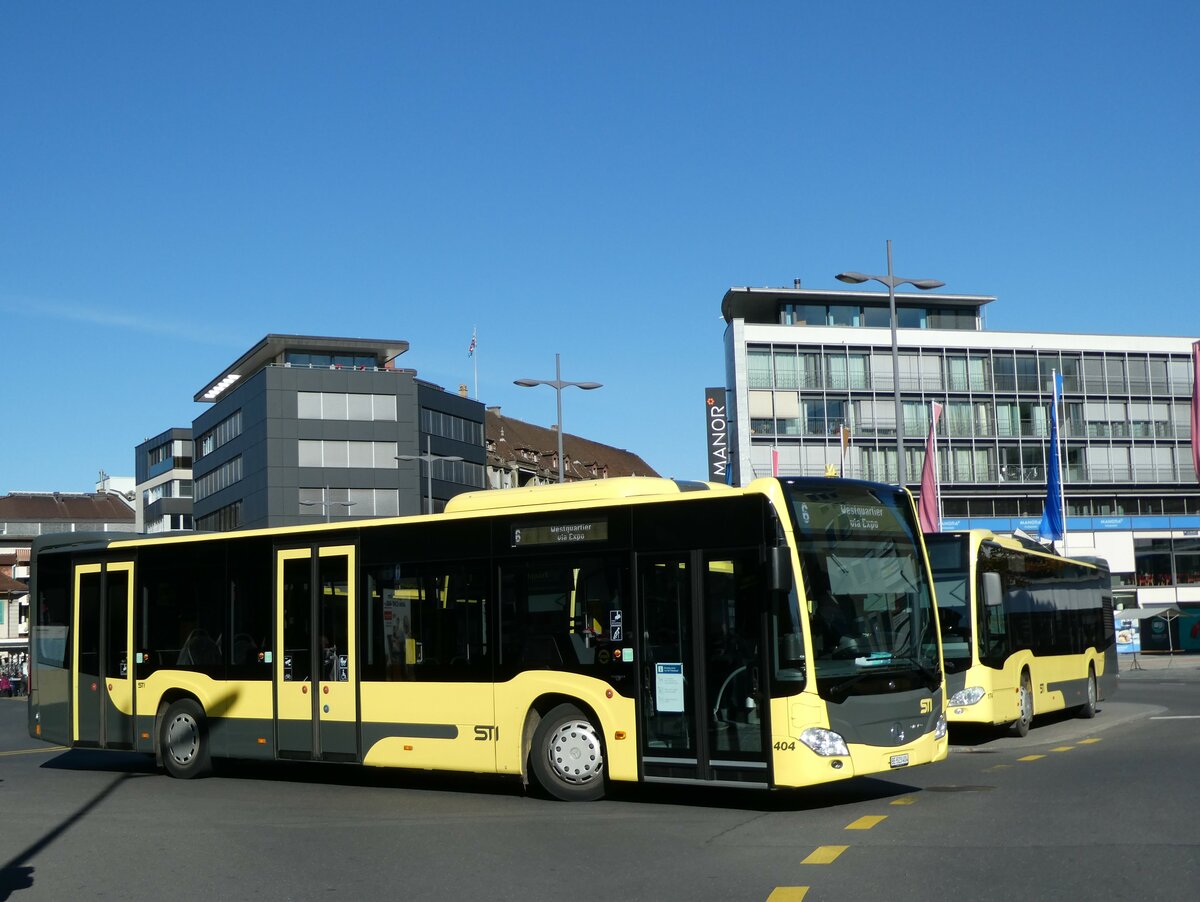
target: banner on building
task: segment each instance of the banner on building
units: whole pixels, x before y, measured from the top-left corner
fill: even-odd
[[[710,387],[706,389],[706,413],[709,481],[723,483],[731,483],[730,455],[728,421],[728,411],[725,388]]]

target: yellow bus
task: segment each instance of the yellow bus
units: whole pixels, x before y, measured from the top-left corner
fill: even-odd
[[[1110,574],[1103,559],[1068,559],[983,530],[925,535],[936,587],[947,686],[949,722],[1004,726],[1015,736],[1027,736],[1034,715],[1074,708],[1080,717],[1094,718],[1098,701],[1116,691],[1118,674]]]
[[[442,514],[225,533],[137,537],[106,535],[45,536],[34,543],[30,726],[31,735],[68,746],[134,750],[152,754],[170,775],[187,778],[209,773],[213,758],[285,759],[513,775],[560,799],[598,799],[612,781],[653,781],[734,786],[796,787],[934,762],[947,754],[939,637],[931,580],[910,494],[893,487],[832,479],[761,479],[743,488],[659,479],[625,478],[459,495]]]

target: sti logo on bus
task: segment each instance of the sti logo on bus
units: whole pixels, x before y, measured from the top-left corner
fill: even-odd
[[[932,698],[922,698],[920,701],[920,713],[925,714],[931,713],[933,708]]]

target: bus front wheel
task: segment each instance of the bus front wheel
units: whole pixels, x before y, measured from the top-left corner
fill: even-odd
[[[1033,696],[1031,680],[1027,671],[1022,673],[1020,687],[1018,694],[1019,717],[1010,724],[1009,729],[1011,735],[1018,737],[1024,737],[1028,735],[1033,717]]]
[[[212,768],[206,719],[202,708],[195,700],[185,698],[172,703],[167,709],[161,722],[160,744],[164,766],[172,777],[186,779],[208,776]]]
[[[1078,717],[1085,719],[1090,719],[1095,717],[1097,708],[1097,702],[1098,696],[1095,672],[1093,667],[1089,664],[1089,669],[1086,689],[1087,695],[1085,703],[1078,708],[1077,713]]]
[[[564,801],[590,801],[599,799],[605,794],[603,744],[599,732],[588,717],[574,705],[563,704],[554,708],[542,718],[534,734],[531,750],[531,769],[540,787],[551,796]]]

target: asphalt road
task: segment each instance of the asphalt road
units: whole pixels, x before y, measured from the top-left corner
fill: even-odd
[[[530,797],[508,779],[383,772],[342,766],[236,765],[205,781],[176,781],[155,773],[151,761],[136,754],[52,750],[25,735],[25,702],[0,698],[0,815],[4,821],[0,900],[187,899],[616,900],[829,900],[1200,899],[1200,784],[1194,778],[1200,758],[1200,670],[1131,672],[1093,721],[1041,717],[1026,740],[953,734],[952,755],[942,764],[800,792],[756,793],[630,787],[597,804],[566,804]]]

